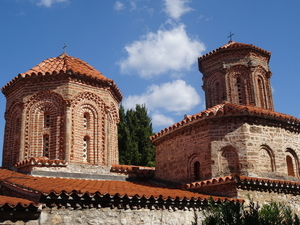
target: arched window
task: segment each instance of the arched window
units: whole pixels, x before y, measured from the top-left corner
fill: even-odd
[[[288,176],[295,176],[294,170],[293,161],[291,156],[287,155],[286,157],[287,169]]]
[[[194,164],[194,178],[196,181],[201,179],[200,172],[200,164],[197,160]]]
[[[229,175],[232,173],[238,173],[240,172],[239,167],[239,161],[237,153],[234,147],[230,146],[228,146],[221,149],[220,162],[220,172],[224,175]]]
[[[298,157],[296,153],[293,149],[288,148],[286,151],[286,156],[287,174],[288,176],[292,176],[299,177],[299,161]]]
[[[259,163],[258,167],[259,171],[264,172],[275,172],[276,170],[275,165],[275,157],[273,152],[269,146],[263,145],[260,150],[259,152],[259,156],[258,163]]]
[[[49,152],[50,147],[50,143],[49,136],[50,135],[47,134],[43,135],[43,156],[44,156],[49,158],[49,154],[50,150]]]

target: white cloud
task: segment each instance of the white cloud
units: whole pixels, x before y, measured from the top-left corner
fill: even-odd
[[[165,4],[165,8],[164,10],[167,14],[169,16],[174,19],[179,20],[182,15],[192,10],[194,10],[193,9],[187,6],[186,3],[190,2],[186,0],[164,0]]]
[[[51,4],[58,3],[67,2],[70,0],[38,0],[40,1],[36,4],[39,6],[51,7],[53,5]]]
[[[114,3],[114,10],[119,11],[126,9],[125,8],[124,4],[119,1],[116,1],[115,5]]]
[[[124,99],[123,106],[127,109],[131,108],[135,108],[135,104],[145,104],[149,111],[153,111],[161,109],[171,112],[180,113],[186,113],[201,102],[200,97],[194,88],[190,85],[186,84],[186,82],[180,79],[172,82],[165,83],[159,86],[157,85],[152,85],[148,87],[146,92],[141,95],[135,95],[131,96],[131,95]]]
[[[189,37],[186,32],[183,24],[173,26],[171,30],[161,29],[155,33],[151,32],[141,37],[139,41],[135,41],[131,44],[125,46],[125,49],[128,54],[128,57],[118,62],[122,73],[137,73],[144,78],[150,78],[157,75],[171,71],[177,73],[183,70],[190,70],[191,65],[195,63],[197,59],[205,49],[205,45],[197,40]]]
[[[162,115],[164,114],[157,113],[153,113],[151,116],[152,120],[152,124],[154,127],[158,126],[162,126],[166,127],[170,126],[175,123],[173,119],[169,117]]]

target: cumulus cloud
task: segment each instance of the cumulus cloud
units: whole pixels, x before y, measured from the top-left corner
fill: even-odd
[[[164,114],[157,113],[153,113],[151,116],[152,120],[152,124],[154,127],[157,126],[163,126],[167,127],[170,126],[176,122],[171,118],[163,115]]]
[[[163,28],[157,31],[157,33],[150,32],[140,38],[140,40],[134,42],[124,47],[129,57],[118,62],[122,73],[136,73],[145,78],[150,78],[157,75],[171,71],[177,73],[183,70],[189,70],[192,64],[194,64],[199,56],[205,51],[205,45],[196,39],[193,39],[188,36],[185,29],[185,25],[179,24],[180,25],[175,25],[169,30]]]
[[[125,8],[124,4],[122,2],[118,1],[116,1],[116,3],[114,5],[114,10],[119,11],[126,9]]]
[[[40,1],[36,4],[39,6],[51,7],[53,5],[51,4],[57,3],[68,2],[68,0],[38,0]]]
[[[145,104],[149,111],[161,110],[165,110],[170,112],[181,113],[183,112],[186,113],[194,107],[200,103],[200,97],[194,88],[190,85],[186,84],[186,82],[179,79],[172,82],[168,82],[161,85],[152,85],[148,87],[146,92],[141,95],[131,95],[124,99],[123,106],[128,109],[131,108],[135,108],[135,104]]]
[[[187,6],[186,3],[190,2],[186,0],[164,0],[165,7],[164,11],[168,14],[167,15],[174,19],[179,20],[182,15],[192,10],[194,10],[193,9]]]

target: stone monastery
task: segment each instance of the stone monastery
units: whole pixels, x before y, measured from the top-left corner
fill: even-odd
[[[199,69],[203,76],[203,87],[206,99],[206,110],[191,116],[187,116],[181,121],[150,137],[156,148],[156,168],[118,164],[118,142],[117,125],[119,120],[118,105],[122,99],[122,95],[116,84],[84,61],[70,56],[64,53],[57,57],[47,59],[28,71],[20,74],[4,86],[2,90],[7,100],[5,115],[6,121],[3,154],[3,164],[0,170],[0,224],[180,224],[201,224],[203,217],[202,211],[207,206],[210,195],[217,204],[223,201],[247,201],[247,195],[263,204],[273,200],[283,202],[291,206],[296,212],[300,213],[300,119],[274,111],[270,80],[272,74],[269,67],[271,53],[251,44],[244,44],[230,41],[223,46],[198,58]]]

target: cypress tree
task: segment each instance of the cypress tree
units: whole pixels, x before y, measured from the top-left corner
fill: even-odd
[[[147,166],[155,166],[155,149],[151,142],[149,137],[153,134],[151,119],[148,115],[145,105],[136,105],[135,110],[131,109],[126,111],[126,114],[123,106],[120,106],[119,112],[120,116],[120,123],[118,124],[119,154],[120,164],[134,165]]]

